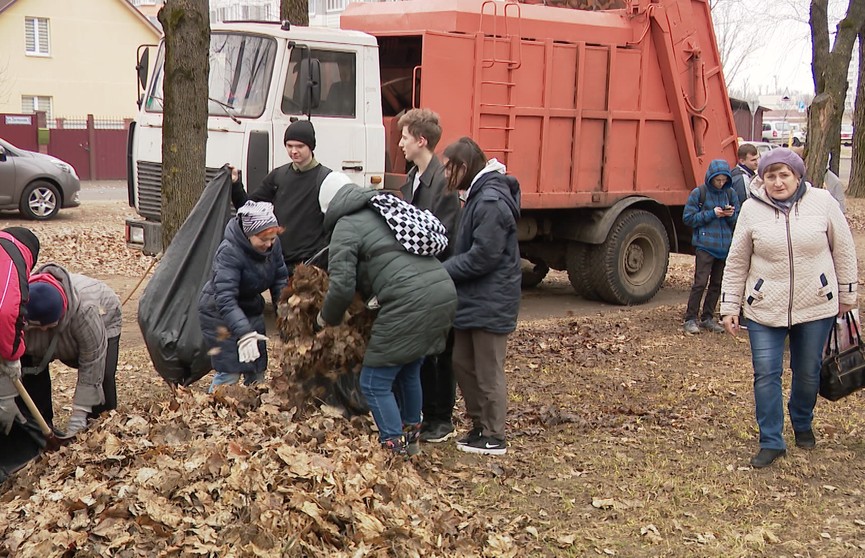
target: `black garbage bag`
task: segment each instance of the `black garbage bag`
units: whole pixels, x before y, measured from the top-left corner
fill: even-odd
[[[231,216],[231,173],[226,165],[206,186],[194,208],[173,239],[139,301],[138,320],[149,354],[158,373],[169,383],[186,386],[200,379],[211,370],[210,356],[201,332],[198,314],[198,300],[202,288],[210,276],[213,257],[223,237],[225,227]]]

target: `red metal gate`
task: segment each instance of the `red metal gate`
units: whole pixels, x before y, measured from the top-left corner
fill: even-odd
[[[126,148],[128,129],[130,119],[95,119],[92,114],[85,118],[56,118],[47,124],[50,129],[48,145],[39,146],[38,141],[39,122],[44,120],[44,115],[32,114],[0,114],[0,138],[22,149],[49,154],[65,161],[74,167],[81,180],[118,180],[126,178]]]
[[[88,133],[88,129],[51,129],[50,134],[50,142],[48,146],[48,154],[63,160],[73,166],[81,180],[93,180],[91,175]]]

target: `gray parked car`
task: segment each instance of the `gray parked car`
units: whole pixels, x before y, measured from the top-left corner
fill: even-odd
[[[18,209],[25,217],[36,220],[46,220],[55,217],[61,208],[79,207],[80,181],[73,167],[64,161],[48,155],[21,149],[0,138],[0,210]]]

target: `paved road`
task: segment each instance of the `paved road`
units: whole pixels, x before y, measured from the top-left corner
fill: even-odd
[[[81,188],[80,198],[82,202],[93,201],[109,201],[128,200],[126,181],[114,180],[112,181],[82,181]]]

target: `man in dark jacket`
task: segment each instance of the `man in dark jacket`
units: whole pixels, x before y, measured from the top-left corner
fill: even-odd
[[[737,195],[740,205],[749,197],[748,192],[748,186],[755,176],[760,159],[758,151],[754,145],[750,143],[743,143],[737,150],[738,164],[731,170],[732,186]]]
[[[465,200],[452,257],[443,264],[456,285],[459,301],[454,327],[455,337],[453,360],[454,371],[465,401],[467,412],[473,423],[473,429],[457,443],[460,450],[472,453],[499,455],[506,453],[505,427],[507,406],[507,395],[504,368],[508,335],[516,329],[521,291],[521,268],[516,224],[520,214],[520,192],[518,180],[505,174],[505,166],[494,159],[487,161],[484,153],[471,138],[462,138],[444,150],[449,189],[461,191]]]
[[[437,258],[409,253],[398,241],[383,217],[368,205],[371,198],[382,193],[347,183],[326,205],[325,229],[332,232],[329,253],[329,285],[317,323],[319,327],[340,324],[357,291],[367,300],[374,296],[380,306],[365,353],[360,379],[360,386],[379,429],[379,439],[383,447],[396,453],[416,453],[420,426],[421,400],[420,369],[424,356],[442,353],[454,316],[457,302],[455,286]],[[397,404],[394,390],[399,391],[401,406]]]
[[[452,246],[460,209],[458,193],[448,191],[443,165],[433,151],[441,138],[441,130],[438,115],[429,109],[412,109],[400,118],[398,124],[403,133],[399,143],[407,161],[414,163],[401,190],[404,200],[419,208],[431,211],[448,230],[449,247],[438,257],[443,262],[453,251]],[[421,368],[421,380],[423,396],[423,420],[420,441],[433,443],[444,442],[455,434],[452,416],[455,403],[455,382],[452,365],[453,335],[451,331],[444,352],[426,357]]]
[[[300,120],[289,125],[284,135],[285,148],[292,162],[275,169],[264,178],[262,184],[247,195],[236,169],[232,168],[232,199],[235,209],[239,209],[249,200],[272,203],[279,224],[284,230],[279,236],[284,259],[290,275],[294,266],[317,254],[327,243],[323,222],[324,216],[319,204],[320,191],[324,182],[332,174],[332,170],[317,162],[313,153],[316,146],[315,132],[312,122]],[[331,177],[341,181],[345,175],[339,178]]]
[[[695,264],[694,279],[686,310],[683,330],[688,334],[699,334],[701,327],[713,333],[724,333],[724,329],[713,317],[719,299],[724,269],[741,203],[732,187],[732,180],[728,163],[719,159],[711,162],[705,176],[705,183],[692,191],[683,210],[683,223],[693,229],[692,241],[695,251]],[[702,311],[697,322],[701,301],[703,301]]]

